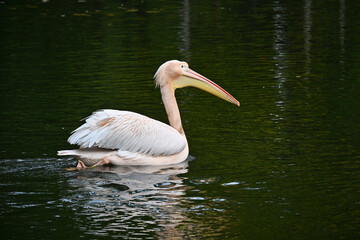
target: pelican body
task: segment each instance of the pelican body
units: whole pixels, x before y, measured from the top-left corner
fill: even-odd
[[[75,156],[78,160],[78,168],[84,168],[87,166],[93,166],[109,164],[118,165],[163,165],[176,164],[182,162],[187,159],[189,152],[188,143],[182,126],[180,114],[175,95],[175,89],[184,87],[191,86],[201,89],[238,106],[241,106],[239,102],[227,92],[215,83],[189,68],[187,63],[176,60],[172,60],[166,62],[160,66],[154,76],[156,86],[160,88],[162,98],[169,121],[169,125],[134,112],[105,109],[97,111],[87,118],[84,124],[72,132],[68,140],[69,144],[77,144],[81,149],[57,151],[59,156]]]

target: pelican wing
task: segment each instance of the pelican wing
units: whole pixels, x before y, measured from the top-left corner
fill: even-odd
[[[78,144],[82,148],[87,148],[96,147],[110,149],[117,149],[120,151],[126,151],[153,156],[167,156],[175,154],[183,150],[187,143],[185,137],[172,127],[159,121],[150,118],[133,112],[113,110],[100,110],[89,116],[84,124],[72,132],[72,134],[67,141],[72,144]]]

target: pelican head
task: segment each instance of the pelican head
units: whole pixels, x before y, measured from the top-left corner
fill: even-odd
[[[218,85],[212,81],[198,73],[190,69],[187,63],[182,61],[174,60],[170,60],[161,65],[158,69],[154,76],[155,80],[155,85],[161,88],[170,87],[174,90],[178,88],[181,88],[190,86],[195,87],[210,93],[220,98],[236,105],[240,107],[240,102],[238,101],[226,91]]]

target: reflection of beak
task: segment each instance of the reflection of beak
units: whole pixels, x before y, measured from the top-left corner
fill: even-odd
[[[217,84],[189,68],[183,70],[183,75],[175,80],[173,83],[174,88],[180,88],[184,87],[191,86],[201,89],[214,95],[225,100],[238,106],[240,106],[240,102],[238,101],[231,95]]]

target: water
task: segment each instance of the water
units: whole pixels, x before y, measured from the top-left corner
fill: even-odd
[[[8,239],[107,239],[111,238],[146,239],[358,239],[360,223],[360,119],[359,14],[357,1],[238,1],[185,1],[180,2],[152,1],[111,2],[85,1],[29,1],[18,3],[3,0],[0,4],[1,28],[1,74],[0,203],[1,235]],[[242,103],[240,108],[198,90],[189,88],[177,90],[177,97],[190,147],[190,161],[172,167],[102,167],[81,171],[65,171],[77,163],[72,158],[57,158],[56,150],[72,148],[65,142],[71,131],[81,124],[80,120],[98,109],[110,108],[134,111],[165,122],[167,119],[158,90],[154,88],[152,77],[159,65],[169,59],[188,60],[190,67],[221,85]]]

